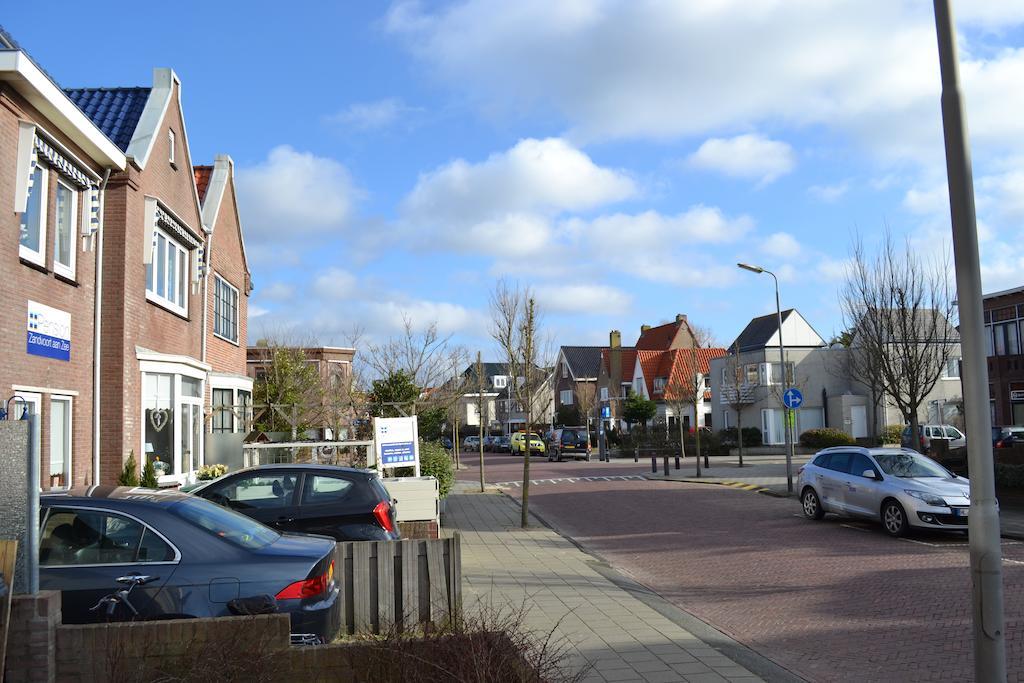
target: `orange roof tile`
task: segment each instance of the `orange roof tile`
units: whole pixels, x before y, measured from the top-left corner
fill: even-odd
[[[212,175],[213,166],[193,166],[195,181],[200,203],[204,201],[206,192]]]
[[[709,372],[710,359],[726,355],[726,350],[721,348],[701,348],[697,349],[677,349],[662,351],[642,350],[637,352],[649,396],[655,399],[661,398],[663,394],[654,395],[654,379],[659,378],[666,378],[667,385],[682,384],[688,380],[694,370],[706,376]]]

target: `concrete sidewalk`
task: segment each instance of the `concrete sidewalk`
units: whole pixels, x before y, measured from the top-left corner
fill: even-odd
[[[571,671],[588,668],[583,681],[715,681],[800,680],[715,630],[700,622],[703,639],[678,622],[696,620],[610,568],[537,520],[528,530],[519,528],[521,508],[501,492],[468,493],[469,486],[460,487],[466,492],[449,495],[443,520],[446,533],[462,533],[462,555],[465,607],[472,611],[474,602],[512,610],[526,606],[526,628],[540,635],[554,629],[554,635],[570,648],[564,665]],[[764,679],[736,662],[738,658],[767,674]]]
[[[692,457],[684,458],[680,470],[674,470],[674,459],[669,459],[669,478],[663,475],[663,462],[659,457],[657,473],[652,473],[649,466],[643,475],[646,479],[658,481],[672,481],[723,485],[750,490],[777,496],[787,496],[787,488],[784,457],[774,456],[753,456],[745,459],[743,468],[739,468],[737,458],[711,460],[712,468],[704,468],[700,478],[695,476],[695,463]],[[1024,540],[1024,507],[1003,505],[1000,510],[1001,534],[1004,538]],[[799,455],[794,458],[792,468],[795,487],[799,467],[809,460],[810,456]]]

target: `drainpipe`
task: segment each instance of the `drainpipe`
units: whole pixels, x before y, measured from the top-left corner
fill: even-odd
[[[100,455],[101,451],[100,428],[101,400],[100,396],[101,370],[101,326],[103,267],[104,222],[105,191],[111,171],[107,167],[99,189],[99,226],[97,233],[94,296],[94,333],[93,346],[94,350],[93,387],[93,442],[92,446],[93,454],[92,485],[98,485],[100,478]]]
[[[201,362],[207,363],[207,337],[208,315],[208,285],[209,273],[211,269],[212,257],[212,246],[211,233],[206,233],[205,237],[207,244],[205,254],[205,264],[202,287],[202,298],[203,302],[202,311],[202,330],[201,353]]]

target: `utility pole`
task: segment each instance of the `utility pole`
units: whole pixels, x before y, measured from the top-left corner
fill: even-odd
[[[942,87],[941,103],[950,205],[962,355],[962,379],[967,433],[974,436],[968,454],[971,495],[969,518],[969,548],[972,588],[975,680],[1000,683],[1007,680],[1004,628],[1002,568],[999,517],[995,495],[992,443],[989,438],[991,423],[988,407],[988,375],[983,336],[984,330],[980,265],[971,163],[964,110],[960,90],[954,22],[949,0],[934,0],[934,6]]]
[[[479,350],[477,356],[476,370],[478,385],[478,421],[480,426],[479,435],[479,457],[480,489],[481,493],[485,491],[484,458],[484,442],[483,427],[485,422],[490,419],[484,415],[484,383],[483,368],[481,352]]]

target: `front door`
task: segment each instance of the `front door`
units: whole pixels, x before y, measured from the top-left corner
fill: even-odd
[[[183,472],[193,472],[200,466],[199,457],[201,445],[202,429],[201,406],[193,403],[183,403],[179,406],[180,412],[181,461]]]
[[[867,415],[866,406],[851,406],[851,430],[853,438],[863,438],[867,437]]]

